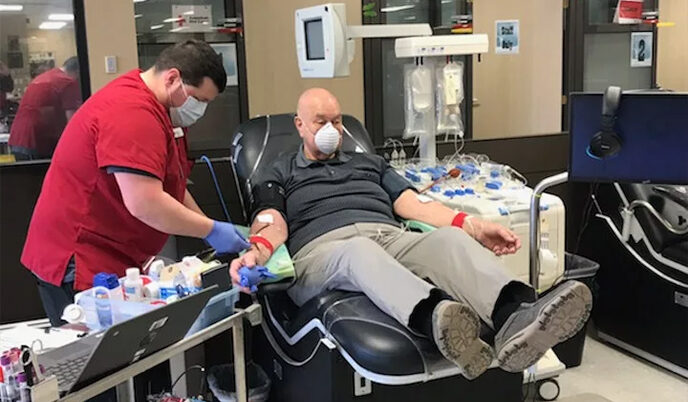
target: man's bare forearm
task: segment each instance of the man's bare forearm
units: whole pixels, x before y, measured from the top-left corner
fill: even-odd
[[[201,238],[207,237],[213,227],[213,221],[205,216],[195,213],[167,193],[163,191],[162,184],[159,180],[145,176],[125,172],[115,173],[115,178],[120,189],[125,206],[132,215],[149,226],[163,233]]]
[[[262,237],[269,241],[275,250],[280,246],[286,242],[288,235],[288,229],[287,224],[282,215],[276,209],[267,209],[260,212],[256,217],[251,225],[250,234]],[[271,253],[265,245],[259,244],[253,244],[251,250],[257,251],[259,256],[258,260],[259,264],[264,265],[270,257]]]
[[[394,202],[394,210],[396,214],[405,219],[416,220],[432,225],[436,227],[450,226],[457,212],[439,202],[433,201],[425,203],[421,202],[418,198],[418,194],[411,190],[407,190]]]
[[[183,202],[184,205],[191,210],[203,216],[206,216],[201,209],[187,188],[185,191],[185,196]]]

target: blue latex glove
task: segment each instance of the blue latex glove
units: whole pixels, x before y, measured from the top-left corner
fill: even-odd
[[[218,221],[214,221],[213,227],[209,235],[204,240],[212,247],[216,250],[217,254],[237,253],[250,247],[250,245],[231,223]]]
[[[244,266],[239,269],[238,273],[240,278],[240,282],[239,284],[243,287],[248,288],[251,292],[255,292],[257,289],[257,285],[263,280],[267,278],[274,278],[277,276],[272,273],[265,267],[256,265],[255,267],[251,268]]]

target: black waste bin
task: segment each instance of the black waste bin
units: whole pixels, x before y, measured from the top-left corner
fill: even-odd
[[[564,280],[576,280],[585,284],[591,291],[595,300],[596,291],[595,276],[599,268],[599,264],[586,258],[574,254],[566,253],[565,260],[565,265]],[[576,367],[581,364],[585,341],[587,325],[587,321],[585,325],[575,336],[553,347],[553,350],[561,362],[565,364],[567,368]]]
[[[212,367],[209,371],[208,376],[208,384],[215,398],[221,402],[236,402],[236,395],[234,375],[234,367],[231,363]],[[267,401],[270,393],[271,382],[264,370],[258,365],[250,361],[246,366],[246,371],[248,394],[248,398],[249,402],[262,402]]]

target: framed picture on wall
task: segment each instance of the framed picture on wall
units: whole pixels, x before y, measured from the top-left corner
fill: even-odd
[[[222,56],[223,64],[227,77],[227,86],[238,86],[238,72],[236,50],[236,43],[214,43],[210,45],[216,52]]]
[[[653,41],[653,32],[633,32],[631,35],[631,60],[630,67],[652,67]]]

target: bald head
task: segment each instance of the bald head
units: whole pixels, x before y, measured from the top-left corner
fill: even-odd
[[[342,125],[341,108],[337,99],[332,93],[322,88],[311,88],[302,93],[298,100],[297,109],[297,115],[295,118],[295,125],[304,143],[304,149],[306,156],[312,159],[324,160],[334,156],[324,154],[318,150],[314,140],[315,134],[324,126],[330,123],[338,130],[341,137],[342,129]]]
[[[314,111],[321,111],[324,109],[334,109],[341,111],[338,100],[332,93],[325,89],[321,88],[310,88],[302,93],[299,98],[297,106],[297,114],[301,116],[308,113],[312,113]]]

